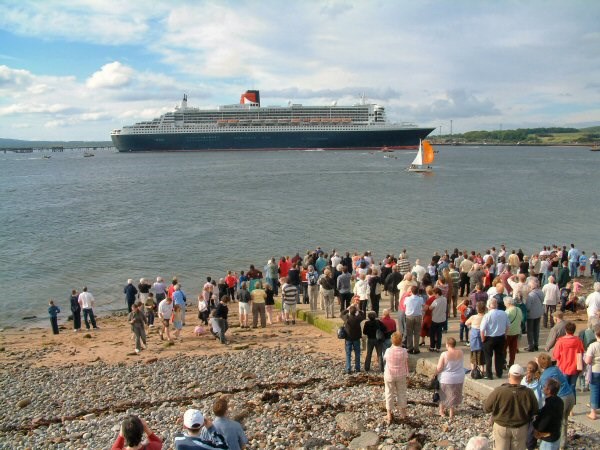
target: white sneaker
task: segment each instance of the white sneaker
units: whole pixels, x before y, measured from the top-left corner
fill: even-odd
[[[135,351],[136,354],[139,354],[140,352],[140,350],[136,348]]]

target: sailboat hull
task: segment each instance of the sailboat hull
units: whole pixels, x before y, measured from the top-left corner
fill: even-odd
[[[405,170],[409,172],[420,173],[428,173],[433,172],[433,168],[429,167],[418,167],[412,168],[410,167]]]

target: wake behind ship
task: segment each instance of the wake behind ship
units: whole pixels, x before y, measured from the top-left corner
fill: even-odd
[[[240,103],[206,110],[187,106],[187,96],[184,95],[181,105],[170,112],[150,121],[141,122],[111,131],[112,142],[119,152],[163,151],[244,150],[288,150],[323,149],[327,150],[416,148],[421,140],[432,132],[434,128],[420,128],[413,124],[388,124],[384,107],[376,104],[367,104],[363,101],[359,104],[351,106],[306,106],[291,103],[284,107],[276,106],[261,107],[259,90],[250,90],[242,94]]]

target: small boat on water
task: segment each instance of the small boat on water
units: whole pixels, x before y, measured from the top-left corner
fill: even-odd
[[[590,149],[590,151],[595,152],[600,152],[600,145],[597,144],[593,146]]]
[[[83,155],[83,157],[94,157],[95,155],[93,153],[89,152],[84,152]]]
[[[432,172],[434,170],[430,164],[432,164],[434,160],[434,150],[429,141],[425,140],[419,142],[419,148],[417,154],[415,158],[411,164],[406,170],[409,172],[424,173]]]
[[[42,159],[50,159],[51,157],[51,155],[44,155],[43,154]]]

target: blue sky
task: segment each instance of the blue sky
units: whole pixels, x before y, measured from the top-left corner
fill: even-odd
[[[600,126],[600,2],[590,0],[546,1],[338,0],[171,1],[71,0],[1,0],[0,5],[0,137],[27,139],[108,140],[110,130],[170,111],[186,92],[192,106],[208,107],[237,102],[242,91],[251,88],[260,89],[263,104],[283,105],[290,101],[306,104],[353,104],[363,92],[369,101],[386,106],[389,120],[439,127],[447,134],[452,119],[455,132],[546,126]]]

